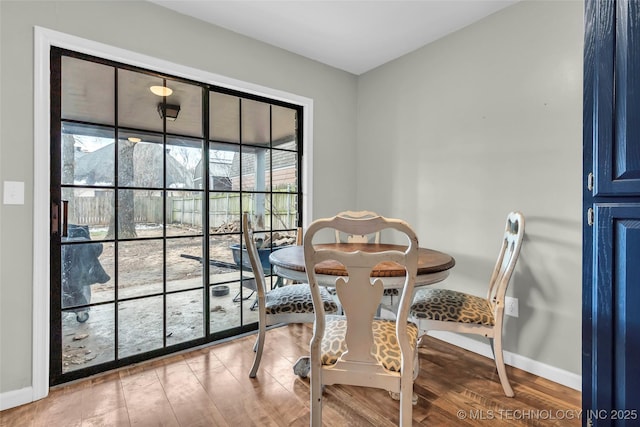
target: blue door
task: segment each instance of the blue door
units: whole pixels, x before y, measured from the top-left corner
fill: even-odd
[[[637,382],[640,377],[640,0],[585,0],[584,99],[584,184],[583,287],[583,424],[599,426],[628,426],[640,424],[640,389]]]

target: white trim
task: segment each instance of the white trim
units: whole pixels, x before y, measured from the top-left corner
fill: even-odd
[[[33,387],[26,387],[21,389],[0,393],[0,411],[15,407],[32,401],[33,395]]]
[[[50,147],[49,140],[50,124],[49,111],[50,77],[49,72],[50,61],[49,52],[53,39],[36,26],[34,34],[34,175],[33,202],[33,304],[32,371],[32,386],[33,390],[32,401],[47,397],[49,386],[49,322],[50,302],[48,298],[50,291],[49,283],[50,279],[49,222],[50,209],[49,205],[50,199],[49,189],[50,181]]]
[[[506,351],[503,351],[505,364],[509,365],[573,389],[581,392],[582,384],[582,376],[556,367],[551,366],[517,354]],[[456,333],[444,331],[429,331],[428,335],[486,357],[493,359],[492,351],[490,345]]]
[[[25,392],[31,388],[1,394],[3,406],[7,402],[15,406],[46,397],[49,389],[49,276],[50,272],[49,263],[49,221],[50,149],[49,144],[50,118],[50,47],[55,46],[151,70],[172,74],[177,76],[303,106],[303,194],[302,207],[305,225],[312,217],[311,196],[312,186],[312,163],[310,154],[313,148],[313,99],[212,73],[59,32],[35,26],[34,31],[34,194],[33,278],[32,392]]]

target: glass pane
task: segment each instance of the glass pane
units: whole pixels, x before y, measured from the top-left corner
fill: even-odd
[[[62,119],[68,119],[99,124],[113,125],[115,113],[115,75],[114,68],[109,66],[75,58],[63,56],[61,60],[62,70],[61,76],[62,84]]]
[[[190,291],[167,295],[167,346],[204,337],[203,294],[203,289]]]
[[[167,188],[192,189],[200,188],[202,177],[202,168],[198,169],[202,162],[203,154],[202,141],[200,140],[181,138],[167,138],[167,173]]]
[[[219,193],[215,192],[209,194],[209,213],[210,233],[219,234],[217,233],[239,232],[241,219],[240,218],[240,193]],[[246,206],[243,208],[246,210]]]
[[[185,238],[167,239],[166,244],[166,287],[167,291],[172,291],[197,288],[202,288],[203,285],[202,280],[203,269],[202,262],[203,241],[202,237],[196,237],[194,238]]]
[[[240,265],[238,248],[240,247],[240,234],[233,235],[222,235],[211,237],[209,241],[210,258],[209,262],[210,274],[210,284],[221,284],[240,280]]]
[[[61,194],[62,200],[68,202],[67,222],[69,226],[87,226],[91,240],[113,239],[113,232],[109,235],[109,226],[113,216],[114,194],[113,190],[87,188],[63,188]]]
[[[242,99],[241,107],[242,139],[242,143],[249,144],[253,144],[269,146],[271,134],[270,117],[270,104],[247,99]]]
[[[257,322],[259,313],[256,300],[257,294],[254,281],[250,279],[251,273],[245,273],[246,280],[240,281],[229,282],[222,285],[216,285],[211,287],[210,298],[210,329],[211,333],[219,332],[228,329]]]
[[[272,206],[271,199],[272,195],[260,193],[244,193],[243,210],[249,213],[249,218],[252,228],[256,231],[269,230],[271,229],[272,219],[277,221],[278,218],[272,218],[271,212],[268,208],[268,206]],[[279,224],[276,222],[276,227]]]
[[[271,187],[270,173],[271,165],[271,157],[268,149],[264,149],[251,147],[243,147],[242,152],[242,166],[241,164],[242,173],[241,180],[242,190],[247,191],[253,190],[256,191],[270,191]]]
[[[79,313],[67,312],[62,314],[62,372],[68,372],[111,361],[115,359],[115,341],[114,304],[107,304],[89,308],[91,310],[86,312],[86,319],[82,322],[78,322],[78,315],[85,316]]]
[[[240,190],[239,181],[239,146],[227,144],[215,143],[209,143],[209,157],[210,189],[218,191],[227,191],[231,190],[236,191]]]
[[[129,70],[118,69],[118,120],[119,126],[144,129],[154,131],[163,131],[163,121],[158,110],[158,105],[163,103],[164,98],[153,93],[150,89],[153,86],[163,86],[163,78]],[[171,95],[167,97],[167,103],[171,104]]]
[[[243,322],[242,320],[243,325],[247,325],[253,323],[257,323],[259,320],[259,311],[257,308],[257,294],[253,294],[252,296],[244,300],[242,308],[243,314]]]
[[[71,244],[75,242],[82,242],[90,240],[88,227],[72,225],[68,229],[68,237],[62,237],[62,249],[61,253],[62,263],[62,308],[85,306],[91,303],[92,285],[108,283],[111,277],[103,267],[99,259],[103,252],[103,243],[83,243]]]
[[[114,130],[91,126],[64,123],[62,127],[61,180],[62,184],[94,186],[111,186],[114,182]]]
[[[274,191],[281,191],[296,192],[298,184],[298,156],[296,152],[274,150],[271,152],[272,156],[272,183]]]
[[[129,136],[128,139],[120,139],[118,142],[118,185],[122,187],[139,187],[162,188],[164,181],[164,152],[161,135],[148,134],[138,134],[135,136]],[[124,135],[131,135],[131,132],[123,132]]]
[[[102,252],[98,258],[98,260],[103,269],[109,277],[108,281],[104,283],[98,283],[91,285],[92,292],[91,301],[93,303],[110,302],[115,300],[115,249],[115,244],[112,242],[102,244]]]
[[[273,193],[271,197],[272,197],[273,230],[284,229],[295,229],[297,226],[298,211],[297,210],[297,193]]]
[[[239,110],[239,98],[235,96],[218,93],[214,92],[210,92],[210,139],[219,141],[234,142],[238,143],[240,139],[239,133],[240,129]]]
[[[237,280],[236,282],[228,283],[224,285],[213,287],[210,297],[210,332],[214,333],[241,326],[241,311],[245,305],[250,306],[251,303],[246,304],[242,298],[252,301],[254,295],[250,295],[251,291],[244,290],[245,294],[241,294],[242,288]],[[228,294],[221,296],[216,296],[214,292],[223,286],[228,287]]]
[[[272,140],[273,147],[297,150],[297,119],[296,121],[297,111],[293,109],[279,106],[272,106]],[[286,147],[282,145],[286,143]]]
[[[199,86],[182,82],[168,80],[167,86],[173,89],[173,93],[165,99],[167,104],[175,106],[174,110],[178,111],[177,117],[173,119],[167,113],[167,118],[166,129],[168,133],[178,134],[198,137],[202,137],[203,133],[202,99],[203,95],[203,89]]]
[[[277,283],[281,285],[279,277],[273,274],[272,267],[269,258],[272,252],[287,246],[296,245],[296,230],[284,230],[282,231],[275,231],[271,232],[267,231],[259,231],[254,233],[254,243],[257,248],[258,254],[267,283],[267,286]],[[253,273],[249,258],[247,251],[243,247],[242,254],[242,263],[244,267],[243,277],[253,278]]]
[[[143,142],[146,143],[153,143],[163,145],[164,137],[162,133],[146,132],[142,132],[138,130],[122,128],[118,128],[118,134],[119,138],[123,140],[127,140],[135,144]]]
[[[242,287],[239,281],[215,286],[212,287],[210,295],[210,326],[211,334],[240,326],[258,322],[258,317],[259,313],[257,307],[255,285],[252,280],[245,280]]]
[[[142,237],[161,237],[163,234],[163,223],[164,223],[162,191],[138,190],[125,190],[123,189],[118,191],[118,219],[119,223],[118,232],[118,238],[123,239]]]
[[[264,194],[246,194],[251,200],[255,200],[256,196],[262,201],[261,208],[257,209],[254,203],[247,204],[245,210],[249,215],[249,226],[253,229],[256,239],[263,237],[259,234],[263,231],[271,229],[271,213],[264,208]]]
[[[119,242],[118,247],[118,295],[119,299],[127,298],[158,293],[163,292],[163,265],[164,261],[163,252],[163,244],[162,240],[137,240],[133,241]]]
[[[169,217],[167,219],[166,236],[172,236],[202,234],[203,192],[168,191],[167,202],[167,209]]]
[[[130,301],[120,302],[118,306],[118,349],[119,359],[136,354],[150,351],[156,349],[162,348],[164,332],[163,327],[163,296],[158,296]]]
[[[114,243],[67,244],[71,242],[81,242],[96,239],[89,226],[84,225],[68,224],[68,237],[63,237],[61,254],[62,264],[62,308],[91,304],[115,300],[114,290]],[[103,237],[106,232],[101,232],[99,238]]]

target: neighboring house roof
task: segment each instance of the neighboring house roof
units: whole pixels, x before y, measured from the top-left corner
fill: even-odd
[[[109,144],[104,147],[77,157],[74,169],[75,180],[89,184],[114,183],[114,144]],[[133,186],[140,187],[151,187],[156,188],[162,185],[163,179],[163,169],[164,159],[162,147],[156,144],[144,144],[135,145],[133,155],[134,179]],[[167,179],[166,187],[173,188],[194,188],[192,174],[170,154],[166,156]]]

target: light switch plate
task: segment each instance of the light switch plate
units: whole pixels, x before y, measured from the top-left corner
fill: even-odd
[[[12,181],[4,181],[3,202],[6,205],[24,205],[24,182]]]

